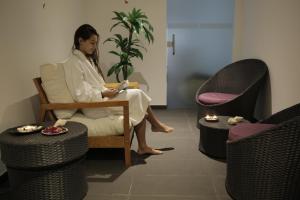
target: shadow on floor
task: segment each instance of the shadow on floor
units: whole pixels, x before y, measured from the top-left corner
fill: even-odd
[[[124,164],[124,149],[112,148],[114,149],[109,148],[105,149],[90,149],[86,155],[86,174],[88,182],[112,182],[124,173],[127,169]],[[143,165],[147,164],[146,160],[152,155],[140,155],[135,151],[131,149],[132,162],[132,166]],[[170,151],[175,149],[171,147],[166,148],[162,148],[158,150],[165,151]]]

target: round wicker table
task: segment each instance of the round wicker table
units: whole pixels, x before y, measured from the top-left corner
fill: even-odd
[[[224,159],[226,158],[226,143],[228,136],[229,129],[234,125],[227,124],[227,120],[228,120],[230,116],[218,116],[218,121],[213,122],[209,122],[204,119],[204,117],[199,120],[200,134],[199,150],[205,154],[206,154],[212,157]],[[243,122],[248,122],[247,120],[243,120]]]
[[[75,122],[68,122],[65,126],[69,131],[64,134],[52,136],[47,136],[43,135],[39,132],[27,134],[14,133],[15,128],[7,130],[0,135],[1,155],[1,159],[7,168],[11,189],[11,199],[33,200],[40,199],[70,200],[83,199],[87,191],[87,183],[85,178],[83,162],[86,153],[88,149],[87,140],[87,129],[85,125]],[[47,127],[51,123],[44,123],[43,126]]]

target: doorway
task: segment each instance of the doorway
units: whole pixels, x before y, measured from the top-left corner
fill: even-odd
[[[205,82],[208,78],[220,69],[232,61],[233,22],[234,8],[234,0],[167,0],[167,21],[168,25],[167,36],[168,40],[167,77],[167,102],[168,108],[193,108],[196,106],[195,101],[195,94],[200,85]]]

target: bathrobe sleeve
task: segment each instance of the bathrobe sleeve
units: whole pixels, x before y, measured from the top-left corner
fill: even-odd
[[[71,59],[64,63],[65,74],[67,85],[71,94],[73,98],[76,102],[95,102],[103,100],[103,98],[101,92],[106,89],[104,86],[98,85],[97,86],[92,84],[87,80],[84,63],[82,61],[74,59]]]

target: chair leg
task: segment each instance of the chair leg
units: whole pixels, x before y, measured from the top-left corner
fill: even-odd
[[[125,160],[125,165],[126,167],[130,167],[131,165],[131,151],[129,143],[127,146],[126,144],[124,148]]]
[[[41,109],[40,112],[39,118],[39,122],[37,123],[40,123],[44,121],[45,119],[46,112],[44,108],[43,107],[39,108]]]

